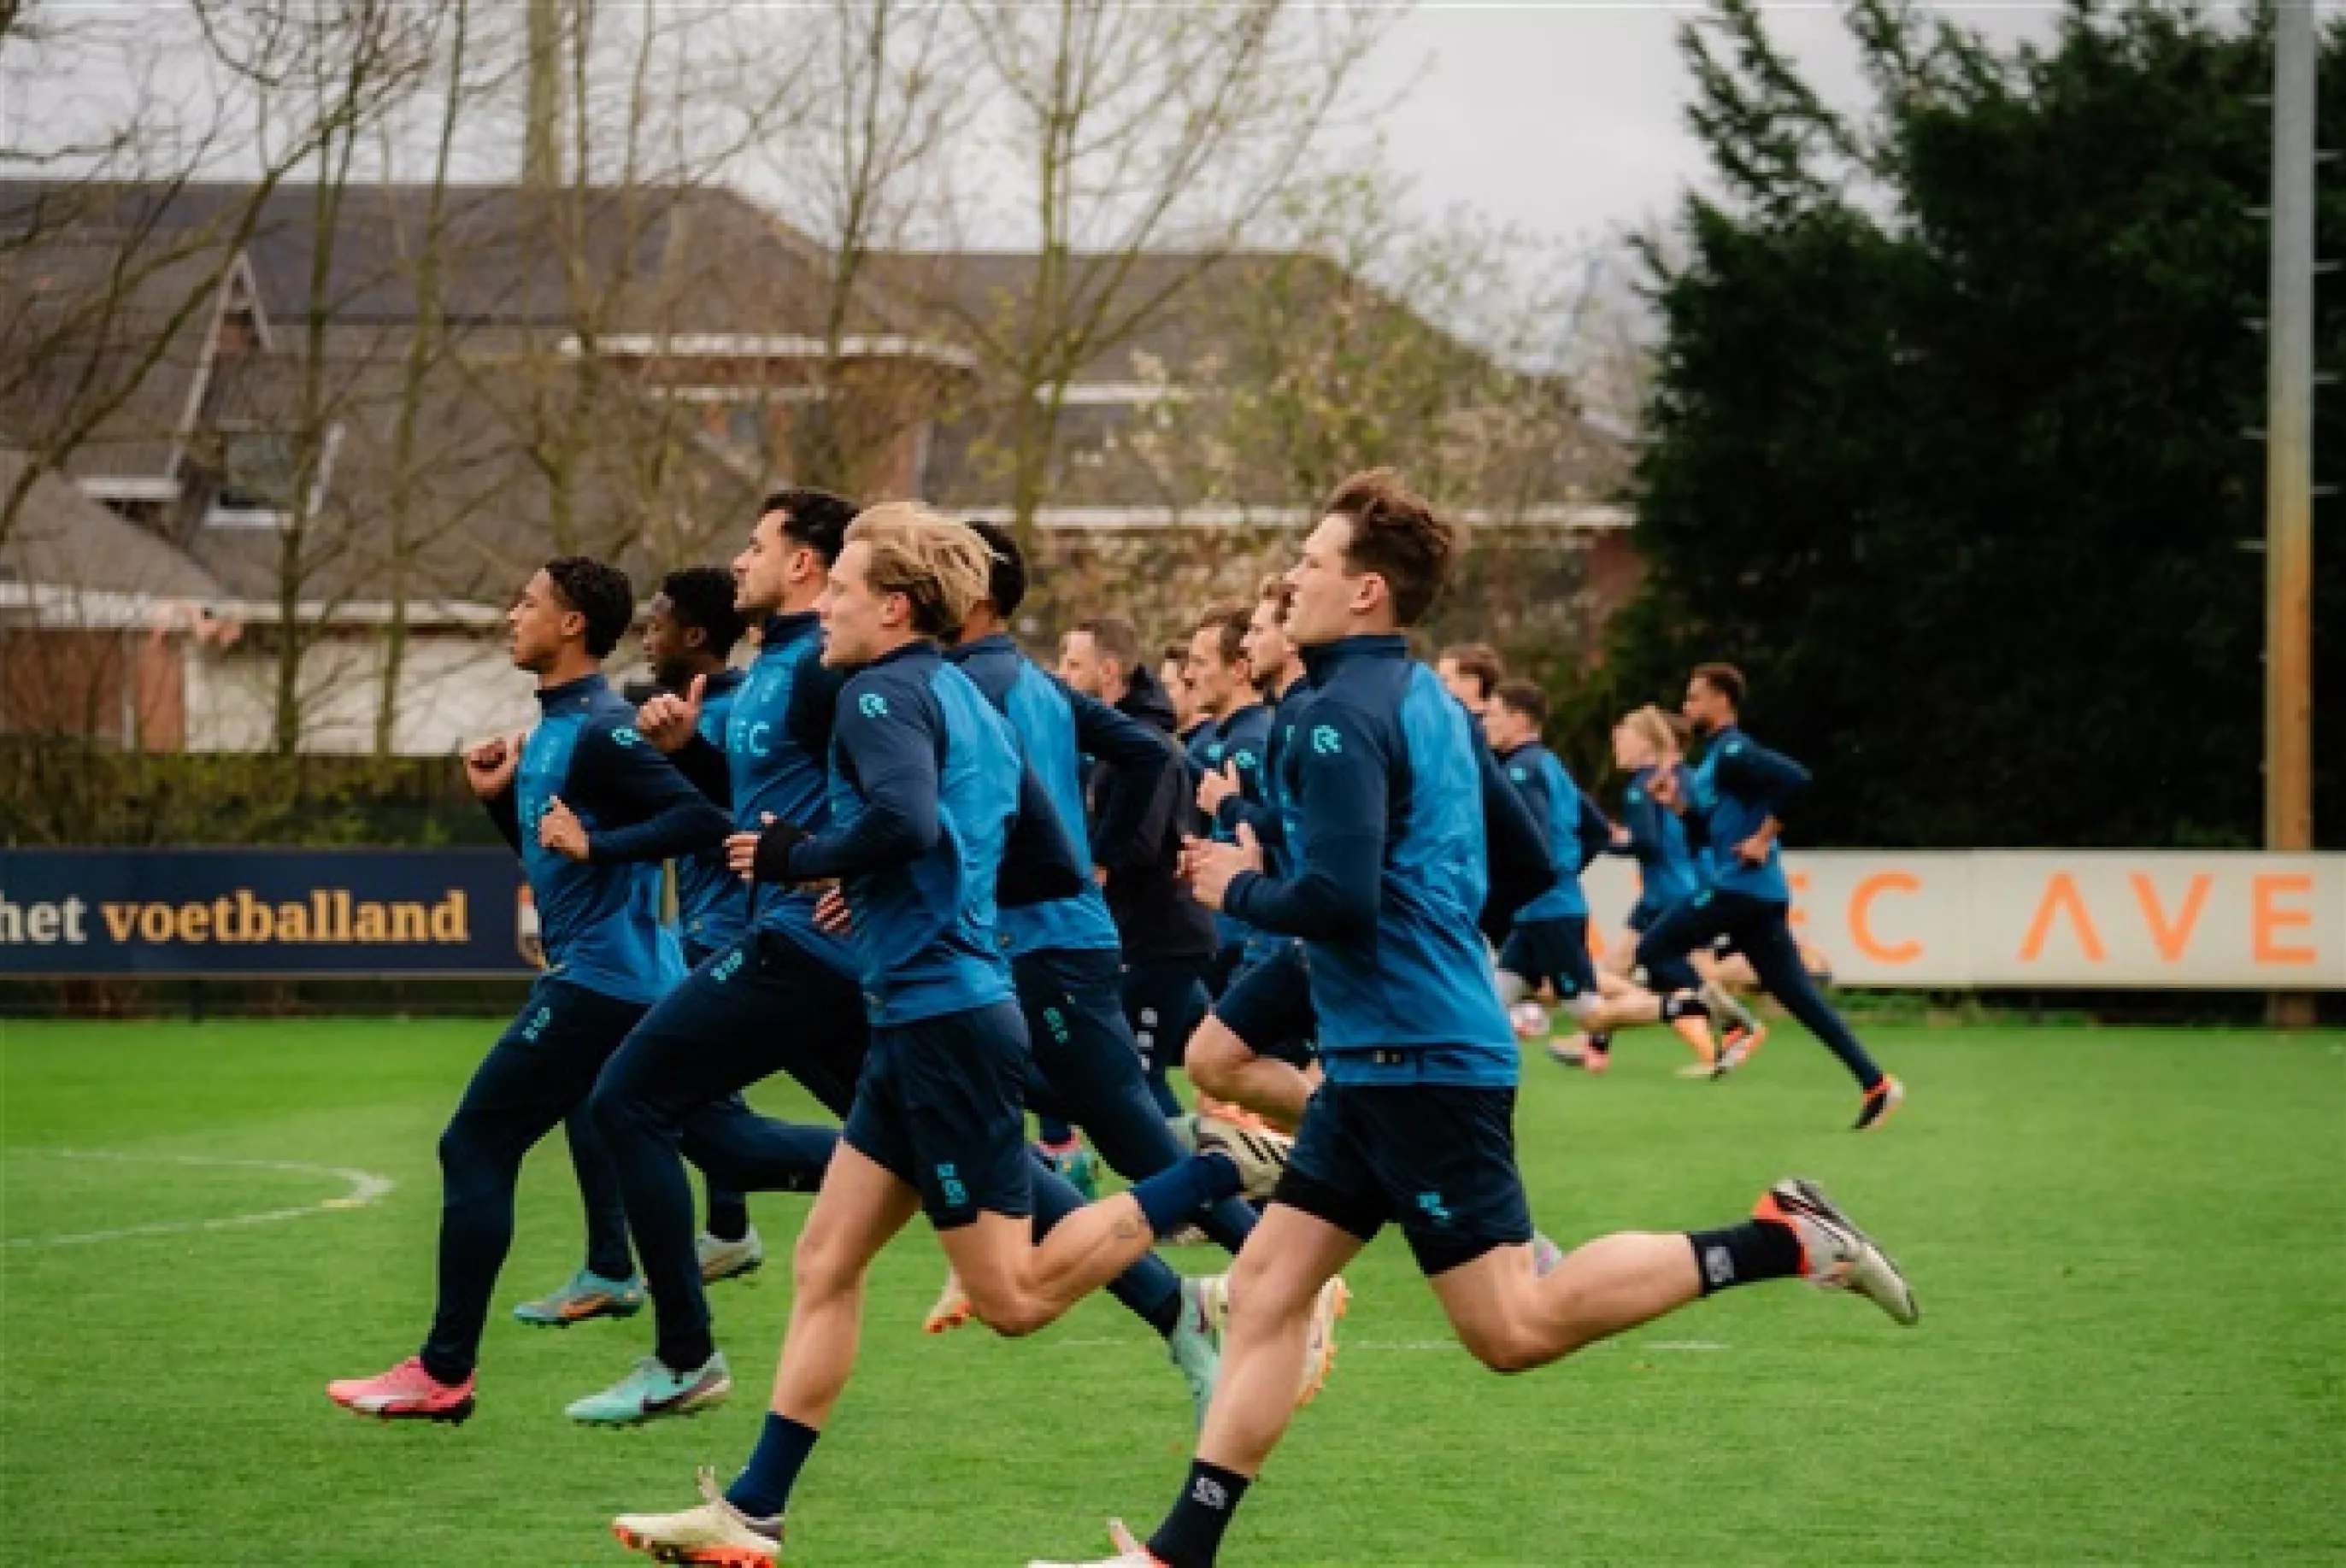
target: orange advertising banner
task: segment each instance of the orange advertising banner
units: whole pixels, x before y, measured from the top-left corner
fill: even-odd
[[[1857,986],[1943,988],[1996,987],[2346,990],[2346,855],[2172,851],[1815,851],[1787,855],[1796,932],[1829,958],[1838,982]],[[1600,943],[1617,942],[1637,889],[1634,865],[1607,858],[1585,878]]]

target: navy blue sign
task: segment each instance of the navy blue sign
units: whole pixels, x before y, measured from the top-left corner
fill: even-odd
[[[0,850],[0,975],[146,974],[152,975],[440,974],[521,972],[530,970],[536,929],[516,859],[508,850]]]

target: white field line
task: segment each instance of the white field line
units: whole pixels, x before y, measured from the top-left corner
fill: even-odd
[[[298,1162],[59,1149],[11,1151],[11,1155],[37,1156],[55,1159],[169,1165],[213,1168],[248,1169],[319,1176],[344,1182],[346,1192],[306,1205],[213,1218],[159,1223],[63,1235],[7,1237],[0,1241],[5,1247],[64,1247],[261,1225],[369,1206],[393,1190],[394,1183],[388,1177],[362,1170]]]

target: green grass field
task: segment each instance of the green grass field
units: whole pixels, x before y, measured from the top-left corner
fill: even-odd
[[[1734,1293],[1528,1378],[1493,1378],[1454,1349],[1397,1238],[1364,1256],[1340,1369],[1248,1502],[1229,1563],[2341,1563],[2346,1544],[2346,1038],[2111,1030],[1875,1031],[1914,1099],[1881,1136],[1844,1132],[1853,1096],[1823,1054],[1787,1027],[1744,1077],[1718,1087],[1670,1079],[1675,1047],[1658,1036],[1628,1043],[1612,1076],[1595,1082],[1532,1064],[1518,1127],[1536,1216],[1566,1243],[1609,1229],[1716,1224],[1787,1171],[1817,1176],[1894,1249],[1918,1283],[1924,1322],[1902,1331],[1861,1303],[1787,1286]],[[484,1351],[481,1412],[461,1430],[363,1422],[329,1406],[321,1385],[411,1353],[429,1316],[437,1132],[493,1021],[5,1025],[0,1471],[9,1563],[620,1564],[604,1522],[617,1509],[682,1506],[698,1461],[731,1472],[753,1437],[789,1296],[786,1266],[714,1294],[740,1391],[723,1410],[621,1433],[571,1428],[561,1405],[614,1379],[648,1345],[648,1320],[532,1332],[501,1313],[575,1265],[577,1203],[558,1140],[526,1172],[519,1237]],[[1104,1301],[1025,1343],[919,1332],[942,1254],[914,1232],[881,1260],[860,1372],[793,1509],[792,1563],[1015,1566],[1033,1554],[1093,1554],[1108,1512],[1151,1522],[1180,1475],[1190,1433],[1183,1388],[1149,1336]],[[211,1161],[289,1162],[379,1172],[398,1185],[373,1205],[265,1223],[58,1240],[314,1206],[344,1190],[332,1176]],[[784,1260],[806,1200],[759,1198],[760,1227]],[[1196,1249],[1176,1262],[1203,1273],[1219,1255]]]

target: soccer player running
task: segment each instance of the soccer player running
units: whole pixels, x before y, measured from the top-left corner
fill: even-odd
[[[865,1275],[880,1249],[918,1213],[925,1212],[983,1322],[1007,1337],[1034,1333],[1147,1254],[1155,1238],[1221,1197],[1268,1191],[1280,1166],[1250,1140],[1219,1143],[1116,1196],[1066,1215],[1037,1242],[1023,1103],[1028,1043],[996,931],[996,872],[1009,844],[1025,775],[1015,732],[940,648],[987,592],[989,552],[974,532],[913,504],[887,504],[858,516],[821,597],[824,664],[849,675],[837,700],[827,826],[778,819],[759,839],[754,856],[762,881],[842,884],[870,1023],[871,1045],[848,1122],[796,1247],[794,1296],[766,1424],[747,1468],[723,1492],[704,1471],[702,1504],[673,1515],[625,1515],[613,1522],[621,1542],[663,1561],[753,1565],[780,1556],[783,1515],[797,1480],[851,1375],[860,1339]],[[1292,1404],[1296,1361],[1285,1378]]]
[[[868,1043],[853,956],[845,940],[821,928],[812,892],[762,889],[734,940],[708,956],[637,1025],[601,1074],[588,1105],[616,1169],[655,1308],[656,1347],[613,1386],[571,1403],[570,1418],[592,1425],[627,1425],[707,1407],[730,1393],[729,1366],[716,1345],[684,1160],[689,1156],[721,1183],[753,1191],[813,1191],[837,1145],[835,1128],[769,1119],[749,1109],[739,1092],[778,1073],[789,1074],[835,1116],[846,1115]],[[825,819],[827,729],[840,679],[820,664],[815,605],[856,508],[852,502],[819,490],[785,490],[769,497],[730,572],[733,607],[763,619],[759,656],[728,699],[722,731],[710,725],[706,680],[648,701],[638,718],[644,734],[710,798],[729,807],[731,830],[756,831],[771,817],[820,827]]]
[[[635,714],[598,671],[630,624],[635,601],[624,572],[591,558],[565,555],[534,574],[508,614],[512,662],[536,676],[541,720],[530,732],[477,746],[464,759],[469,783],[523,862],[541,921],[549,964],[521,1011],[477,1068],[439,1143],[444,1186],[439,1239],[437,1310],[421,1353],[377,1376],[330,1383],[328,1397],[360,1414],[461,1422],[474,1408],[476,1356],[496,1278],[512,1243],[515,1191],[523,1157],[585,1100],[605,1062],[683,970],[673,935],[660,923],[661,860],[721,841],[728,821],[635,728]]]
[[[1139,1051],[1124,1015],[1118,936],[1096,881],[1086,877],[1069,896],[998,911],[998,928],[1032,1051],[1026,1097],[1030,1107],[1046,1107],[1089,1133],[1109,1167],[1130,1181],[1178,1166],[1187,1153],[1148,1091]],[[1087,870],[1101,858],[1088,847],[1079,759],[1088,754],[1122,786],[1096,838],[1103,847],[1137,840],[1164,769],[1165,751],[1156,734],[1097,700],[1073,691],[1027,660],[1005,629],[1027,593],[1025,557],[1012,534],[995,524],[969,524],[991,552],[986,595],[969,611],[946,657],[1011,724],[1023,756],[1048,796],[1047,807],[1071,844],[1085,845]],[[1255,1227],[1254,1210],[1232,1196],[1203,1211],[1198,1223],[1206,1237],[1234,1254]],[[933,1333],[958,1327],[970,1316],[970,1304],[957,1278],[950,1282],[925,1326]],[[1309,1358],[1321,1377],[1332,1355],[1332,1330],[1323,1323]],[[1204,1309],[1219,1319],[1219,1280],[1185,1281],[1184,1291],[1208,1298]]]
[[[1270,733],[1270,710],[1260,698],[1244,650],[1251,612],[1242,604],[1219,604],[1206,610],[1193,632],[1185,671],[1192,695],[1206,720],[1188,741],[1193,778],[1199,780],[1209,774],[1232,769],[1250,794],[1259,798],[1259,774]],[[1209,989],[1219,998],[1246,962],[1250,932],[1244,924],[1222,913],[1215,916],[1220,944],[1209,974]],[[1211,828],[1218,838],[1227,831],[1215,823]]]
[[[1579,880],[1582,869],[1611,843],[1612,826],[1540,738],[1549,711],[1545,694],[1533,681],[1504,680],[1494,688],[1484,716],[1484,730],[1507,777],[1544,828],[1556,883],[1516,912],[1498,958],[1496,976],[1501,1001],[1513,1011],[1545,983],[1575,1019],[1585,1018],[1602,1000],[1588,946],[1588,906]]]
[[[1669,910],[1693,898],[1702,886],[1700,871],[1678,818],[1657,799],[1657,781],[1670,779],[1681,765],[1677,732],[1660,710],[1649,705],[1622,718],[1611,734],[1616,765],[1628,775],[1623,800],[1623,819],[1612,848],[1634,856],[1639,866],[1640,893],[1627,920],[1632,938],[1616,947],[1622,971],[1637,968],[1637,940]],[[1710,1007],[1697,992],[1684,989],[1660,995],[1608,967],[1598,974],[1603,1001],[1578,1016],[1583,1032],[1569,1043],[1549,1050],[1556,1061],[1599,1074],[1608,1069],[1614,1034],[1633,1027],[1667,1022],[1695,1054],[1696,1060],[1678,1070],[1680,1077],[1709,1079],[1717,1074],[1722,1054],[1712,1033]],[[1745,1013],[1749,1028],[1765,1035]]]
[[[1464,1348],[1494,1370],[1528,1370],[1724,1288],[1790,1277],[1863,1294],[1902,1323],[1914,1320],[1913,1298],[1893,1264],[1809,1182],[1782,1181],[1762,1196],[1750,1220],[1700,1233],[1608,1235],[1541,1268],[1512,1146],[1516,1050],[1474,923],[1484,896],[1476,737],[1433,673],[1410,660],[1403,633],[1427,612],[1457,549],[1453,526],[1385,470],[1346,480],[1302,549],[1289,628],[1312,670],[1309,728],[1281,762],[1304,828],[1296,877],[1267,878],[1252,844],[1197,847],[1189,860],[1199,897],[1308,942],[1329,1080],[1311,1102],[1289,1171],[1236,1268],[1223,1373],[1194,1461],[1171,1511],[1145,1544],[1112,1523],[1117,1553],[1090,1568],[1202,1568],[1217,1560],[1225,1530],[1290,1419],[1292,1359],[1317,1291],[1389,1221],[1398,1221]]]
[[[1637,955],[1658,990],[1680,991],[1700,984],[1688,953],[1726,935],[1749,961],[1762,986],[1839,1058],[1863,1091],[1855,1131],[1880,1126],[1903,1102],[1903,1085],[1883,1072],[1810,980],[1789,923],[1790,895],[1778,850],[1782,810],[1810,781],[1800,764],[1760,747],[1743,733],[1738,721],[1747,686],[1733,666],[1711,662],[1698,667],[1689,678],[1682,711],[1708,744],[1703,759],[1688,778],[1674,774],[1657,779],[1657,797],[1688,824],[1690,840],[1698,838],[1706,886],[1645,932]]]
[[[1183,1063],[1189,1040],[1209,1005],[1204,974],[1219,943],[1211,913],[1198,903],[1178,873],[1190,789],[1185,755],[1175,737],[1178,715],[1171,696],[1142,661],[1137,629],[1120,617],[1096,617],[1081,622],[1063,637],[1059,674],[1070,687],[1107,704],[1158,733],[1165,753],[1138,840],[1129,846],[1100,845],[1104,897],[1120,940],[1123,962],[1121,991],[1126,1015],[1142,1056],[1152,1097],[1168,1119],[1185,1115],[1166,1077],[1170,1067]],[[1096,774],[1089,786],[1095,817],[1107,813],[1114,780]]]
[[[1302,1120],[1305,1105],[1319,1084],[1307,962],[1300,942],[1260,932],[1251,936],[1247,962],[1190,1040],[1187,1071],[1201,1091],[1253,1113],[1275,1127],[1291,1133]],[[1284,836],[1276,819],[1278,770],[1307,690],[1302,656],[1284,629],[1292,590],[1282,578],[1264,582],[1250,616],[1243,650],[1260,693],[1272,705],[1263,767],[1250,776],[1231,765],[1200,778],[1197,802],[1214,819],[1223,841],[1235,842],[1242,822],[1269,858],[1283,865]]]
[[[655,681],[670,693],[696,690],[702,697],[700,730],[710,738],[720,738],[733,695],[744,677],[726,662],[745,626],[734,606],[734,580],[724,567],[698,566],[669,573],[648,606],[641,644]],[[566,1135],[586,1208],[587,1253],[580,1270],[559,1288],[514,1308],[516,1319],[537,1326],[563,1326],[599,1316],[629,1317],[641,1308],[644,1283],[635,1273],[619,1179],[586,1106],[581,1105],[565,1122]],[[729,871],[720,844],[676,860],[678,942],[688,971],[738,934],[747,903],[743,884]],[[746,1196],[713,1184],[709,1187],[706,1228],[697,1243],[704,1280],[711,1282],[756,1269],[763,1261],[762,1247],[749,1221]]]

